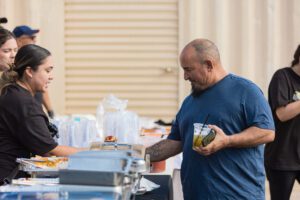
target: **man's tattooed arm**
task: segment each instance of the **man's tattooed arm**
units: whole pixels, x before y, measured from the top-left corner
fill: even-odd
[[[165,139],[147,148],[146,149],[146,154],[149,154],[150,156],[150,161],[155,162],[159,161],[164,160],[181,152],[182,150],[182,148],[181,141],[177,141],[168,139]]]

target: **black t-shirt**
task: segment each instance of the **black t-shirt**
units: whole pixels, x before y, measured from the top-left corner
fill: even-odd
[[[16,84],[5,87],[0,98],[0,180],[8,176],[16,167],[16,158],[26,157],[25,158],[30,157],[30,153],[42,155],[50,151],[58,145],[51,136],[48,127],[49,122],[47,117],[43,111],[40,103],[37,102],[28,91]]]
[[[265,163],[266,167],[274,169],[283,170],[300,170],[300,115],[297,116],[285,122],[281,122],[278,118],[275,112],[277,108],[284,106],[292,102],[297,101],[297,94],[299,99],[300,97],[300,77],[290,67],[280,69],[274,74],[269,86],[269,104],[270,104],[275,122],[276,131],[275,136],[275,140],[271,143],[267,143],[265,150]]]

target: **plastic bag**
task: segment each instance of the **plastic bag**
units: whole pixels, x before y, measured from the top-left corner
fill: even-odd
[[[127,105],[128,101],[119,99],[113,95],[108,95],[110,96],[105,97],[97,109],[97,123],[98,123],[97,127],[103,129],[103,133],[104,137],[109,136],[116,136],[118,143],[126,143],[133,144],[137,143],[137,139],[139,135],[139,119],[137,114],[133,112],[126,110]]]

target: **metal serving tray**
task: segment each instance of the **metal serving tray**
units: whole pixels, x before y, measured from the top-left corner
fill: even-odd
[[[37,178],[46,178],[44,177],[51,178],[57,178],[59,169],[57,168],[41,168],[41,167],[34,164],[34,160],[26,158],[17,158],[16,162],[20,163],[19,168],[19,170],[23,171],[31,175],[32,177]]]
[[[67,169],[72,170],[76,170],[97,171],[106,171],[111,172],[109,171],[128,173],[130,169],[132,160],[133,159],[129,157],[105,156],[96,156],[98,155],[90,156],[84,156],[80,155],[76,156],[76,154],[71,156],[69,162],[68,167]]]
[[[26,172],[33,178],[57,178],[59,175],[59,170],[53,169],[54,170],[46,169],[34,169],[30,170],[26,169],[27,170],[21,170]]]
[[[124,173],[120,172],[110,172],[92,171],[74,170],[70,170],[66,169],[64,170],[60,170],[59,173],[59,182],[60,184],[64,184],[71,185],[69,184],[76,185],[81,185],[100,186],[123,186],[125,177],[126,177]]]
[[[131,161],[131,165],[130,170],[131,173],[139,173],[146,172],[146,165],[145,160],[140,158],[134,157],[134,151],[132,150],[104,150],[105,151],[101,150],[97,151],[84,151],[77,153],[77,156],[88,157],[86,156],[92,157],[96,157],[115,158],[122,158],[126,157],[126,158],[130,157]],[[76,159],[71,159],[71,162],[69,162],[69,165],[72,165],[72,163],[77,162]]]
[[[85,157],[129,157],[133,156],[133,153],[135,153],[131,150],[94,150],[90,151],[83,151],[76,153],[76,157],[80,156],[84,158]],[[73,158],[73,156],[69,157],[71,158]],[[74,159],[70,159],[72,160]]]
[[[103,153],[96,151],[89,151],[85,152],[80,152],[76,154],[70,156],[69,161],[68,168],[59,171],[60,184],[86,185],[109,186],[121,186],[125,182],[124,178],[128,176],[131,168],[132,162],[132,158],[127,156],[121,156],[121,154],[125,154],[128,152],[115,152],[110,154],[110,157],[108,153]]]

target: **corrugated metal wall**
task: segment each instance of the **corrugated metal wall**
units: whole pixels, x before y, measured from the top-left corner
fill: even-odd
[[[111,93],[120,98],[129,100],[129,109],[134,111],[143,116],[166,118],[172,119],[177,110],[178,98],[178,69],[177,62],[178,40],[178,8],[176,0],[65,0],[65,34],[66,100],[66,113],[70,114],[77,113],[95,113],[97,104],[105,96]]]
[[[210,1],[204,0],[193,1],[193,8],[195,8],[193,14],[194,19],[191,25],[192,31],[192,37],[202,37],[211,39],[219,46],[224,65],[227,70],[243,76],[254,81],[265,91],[266,91],[272,75],[277,68],[287,66],[292,59],[293,54],[297,46],[300,42],[300,30],[299,26],[300,16],[300,0],[294,0],[212,0]]]

